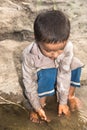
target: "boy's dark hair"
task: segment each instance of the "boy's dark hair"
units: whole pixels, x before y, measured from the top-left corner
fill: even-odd
[[[64,13],[58,10],[50,10],[52,11],[47,11],[39,14],[36,18],[34,24],[34,31],[35,39],[37,43],[53,43],[66,41],[69,37],[70,31],[70,22],[68,18],[64,15]]]

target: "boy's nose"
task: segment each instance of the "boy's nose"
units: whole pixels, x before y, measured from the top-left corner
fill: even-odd
[[[56,53],[52,52],[54,53],[51,53],[51,57],[52,59],[56,59],[58,55],[57,51]]]

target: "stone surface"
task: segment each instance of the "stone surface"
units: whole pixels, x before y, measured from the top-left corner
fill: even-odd
[[[34,40],[33,33],[33,23],[35,18],[37,14],[43,10],[50,9],[60,9],[66,13],[68,15],[71,22],[71,32],[70,39],[73,43],[74,45],[75,55],[80,58],[85,65],[82,72],[81,80],[83,84],[87,84],[87,44],[86,46],[87,38],[87,5],[85,0],[81,1],[82,0],[72,1],[74,0],[67,1],[69,0],[63,1],[65,0],[54,0],[56,1],[51,0],[45,1],[47,0],[35,0],[37,1],[31,0],[0,0],[0,94],[1,96],[5,96],[5,94],[8,99],[12,97],[13,98],[18,102],[18,100],[23,98],[22,89],[23,86],[21,76],[21,53],[24,48]],[[8,96],[7,95],[10,95],[10,97]],[[13,97],[11,96],[14,95]]]

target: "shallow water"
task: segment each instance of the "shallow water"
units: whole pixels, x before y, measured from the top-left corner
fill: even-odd
[[[45,122],[41,124],[37,124],[30,122],[28,116],[28,112],[22,109],[17,106],[13,105],[0,105],[0,130],[87,130],[87,101],[86,103],[87,97],[87,86],[82,86],[81,89],[77,89],[77,91],[76,95],[80,98],[82,102],[82,106],[79,110],[79,111],[72,112],[70,116],[71,117],[67,117],[63,116],[59,117],[57,116],[56,103],[56,102],[54,97],[52,97],[48,100],[48,104],[46,108],[46,112],[48,116],[49,117],[50,117],[52,121],[49,123],[45,123]],[[51,103],[49,102],[51,99]]]

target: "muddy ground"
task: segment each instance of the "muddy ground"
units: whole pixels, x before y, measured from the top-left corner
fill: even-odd
[[[4,103],[2,99],[1,101],[0,110],[0,130],[36,130],[69,130],[87,130],[87,102],[86,104],[87,96],[87,44],[86,46],[87,40],[87,0],[65,0],[67,1],[61,0],[47,0],[49,1],[43,0],[35,0],[37,1],[31,0],[24,0],[20,1],[14,0],[4,0],[2,1],[0,0],[1,5],[0,6],[1,15],[0,26],[0,96],[4,97],[5,99],[15,101],[16,103],[20,103],[24,98],[23,96],[22,89],[23,86],[21,78],[21,54],[23,49],[34,40],[33,31],[33,23],[35,18],[37,14],[43,10],[50,9],[59,9],[63,11],[68,15],[71,22],[71,32],[70,39],[73,43],[74,45],[75,55],[80,58],[80,59],[85,65],[82,72],[81,81],[82,85],[81,89],[77,90],[77,91],[76,95],[82,100],[83,104],[82,108],[78,111],[71,113],[71,117],[67,118],[64,116],[59,118],[57,115],[56,107],[56,103],[54,99],[55,98],[51,99],[52,103],[48,102],[49,106],[48,104],[46,110],[47,112],[49,117],[52,118],[52,122],[49,124],[44,123],[39,125],[31,123],[28,118],[28,112],[15,105],[5,105],[5,101]],[[13,16],[13,14],[18,16],[17,17]],[[12,13],[10,9],[12,9]],[[10,22],[8,21],[13,20]]]

